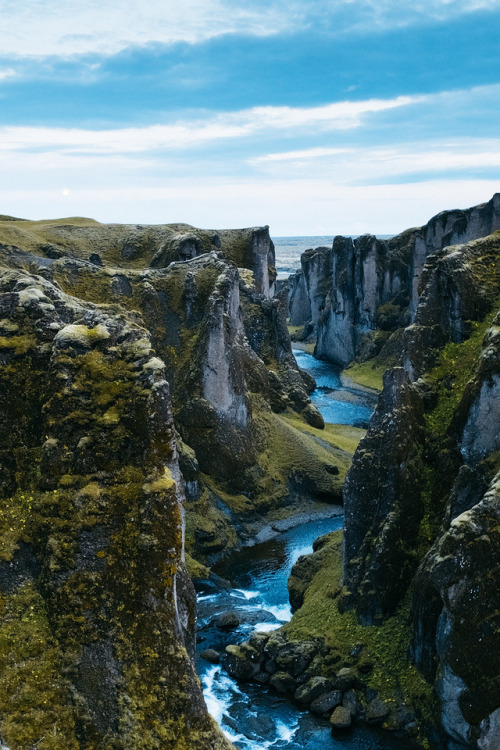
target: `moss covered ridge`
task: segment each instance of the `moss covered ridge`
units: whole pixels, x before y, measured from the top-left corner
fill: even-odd
[[[217,555],[249,538],[260,525],[266,525],[268,512],[302,510],[305,501],[340,497],[338,477],[328,471],[338,458],[340,474],[345,476],[346,455],[318,445],[303,426],[323,427],[323,420],[308,398],[310,383],[299,371],[294,359],[280,301],[272,297],[274,252],[267,228],[212,232],[176,225],[138,228],[100,225],[86,220],[69,222],[7,223],[0,229],[12,244],[0,246],[0,256],[7,265],[38,273],[60,286],[66,293],[95,304],[110,303],[133,317],[140,312],[139,324],[145,328],[159,360],[163,362],[171,391],[176,426],[180,434],[181,462],[186,483],[188,527],[187,543],[194,557],[209,564]],[[312,456],[311,480],[306,483],[285,459],[271,482],[266,478],[268,454],[273,452],[273,437],[281,427],[277,414],[294,414],[298,417],[290,431],[295,443],[302,441],[305,452]],[[60,246],[57,254],[45,246],[58,238]],[[115,410],[110,407],[105,419],[116,419]],[[189,244],[186,237],[190,230],[197,241]],[[21,338],[15,344],[21,348],[30,344]],[[270,433],[266,423],[276,427]]]
[[[422,290],[414,324],[403,332],[402,366],[386,373],[377,413],[357,451],[345,486],[345,590],[338,599],[343,612],[353,608],[360,624],[385,626],[411,594],[411,658],[440,699],[439,724],[449,738],[470,748],[494,747],[499,737],[500,693],[498,689],[500,666],[494,655],[499,653],[498,605],[499,501],[498,495],[500,392],[499,286],[500,231],[486,238],[449,248],[429,258],[422,275]]]
[[[9,750],[72,748],[221,748],[229,746],[208,717],[192,661],[194,617],[192,588],[183,563],[182,492],[169,390],[164,370],[151,347],[151,341],[137,314],[129,315],[122,309],[82,303],[42,277],[3,268],[0,272],[0,416],[1,509],[0,518],[0,670],[0,732]]]

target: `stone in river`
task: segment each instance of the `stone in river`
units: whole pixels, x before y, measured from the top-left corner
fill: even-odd
[[[200,657],[209,662],[214,663],[219,663],[220,659],[220,654],[214,649],[208,648],[210,649],[206,649],[200,653]]]
[[[238,616],[235,612],[231,611],[221,613],[215,620],[215,623],[218,628],[224,630],[228,630],[233,629],[239,626],[240,620]]]
[[[350,727],[352,720],[351,713],[349,709],[343,706],[337,706],[334,711],[330,719],[330,723],[333,729],[345,729]]]
[[[318,715],[322,715],[331,711],[337,707],[342,702],[342,693],[338,690],[333,690],[321,695],[312,701],[310,705],[310,710]]]

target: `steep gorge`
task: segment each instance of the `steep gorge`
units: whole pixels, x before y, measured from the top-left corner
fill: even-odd
[[[279,301],[273,298],[273,248],[267,229],[206,231],[180,225],[152,227],[102,225],[87,219],[33,222],[4,218],[0,223],[0,413],[1,515],[0,733],[9,750],[72,748],[130,748],[215,749],[229,746],[207,713],[193,665],[195,613],[194,592],[185,566],[194,574],[227,549],[245,543],[268,521],[339,498],[351,455],[315,438],[309,429],[321,430],[324,421],[307,397],[313,382],[296,366]]]
[[[291,287],[291,320],[298,323],[296,299],[301,284],[316,294],[317,319],[304,317],[317,332],[316,353],[347,364],[354,356],[364,359],[377,353],[377,337],[390,349],[394,367],[385,372],[382,392],[366,437],[360,442],[344,487],[345,524],[341,565],[339,543],[335,536],[292,572],[291,592],[300,608],[285,633],[293,638],[321,637],[347,659],[358,641],[366,644],[375,672],[357,677],[386,703],[379,722],[388,728],[402,728],[397,712],[410,708],[426,732],[434,725],[446,746],[494,750],[500,742],[499,536],[500,402],[499,318],[500,268],[499,194],[479,208],[441,213],[420,230],[411,230],[390,240],[335,238],[332,250],[309,251]],[[395,258],[401,261],[405,251],[406,278],[394,273]],[[381,321],[394,312],[393,328],[401,328],[392,336]],[[311,267],[323,270],[312,285]],[[321,599],[333,595],[333,600],[319,611]],[[415,666],[426,683],[416,681]],[[366,703],[360,715],[370,715]]]

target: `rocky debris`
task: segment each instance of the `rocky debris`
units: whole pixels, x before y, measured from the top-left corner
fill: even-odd
[[[386,713],[379,720],[377,712],[380,702],[372,689],[367,687],[357,667],[343,667],[338,653],[324,645],[323,641],[288,641],[286,635],[279,631],[270,633],[253,633],[249,641],[227,647],[222,662],[223,667],[237,680],[268,685],[281,695],[287,695],[303,708],[307,707],[312,712],[330,720],[336,728],[348,728],[358,716],[364,716],[366,709],[371,705],[371,723],[382,723],[389,715],[383,703]],[[352,658],[359,663],[364,655],[364,647],[361,643],[358,650]]]

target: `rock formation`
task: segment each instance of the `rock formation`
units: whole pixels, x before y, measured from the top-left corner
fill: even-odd
[[[387,372],[380,401],[366,438],[361,442],[345,484],[345,558],[344,581],[348,591],[342,598],[342,607],[354,607],[361,622],[370,625],[380,623],[393,614],[411,585],[413,596],[412,660],[436,689],[441,701],[441,722],[449,737],[465,746],[483,749],[496,747],[500,739],[499,585],[500,536],[499,532],[500,370],[499,296],[500,231],[464,245],[455,245],[429,257],[422,273],[422,289],[414,323],[404,331],[401,366]]]
[[[428,256],[447,246],[483,237],[500,228],[500,194],[496,194],[488,203],[465,210],[444,211],[433,218],[423,227],[408,230],[388,240],[380,240],[370,234],[354,239],[347,237],[335,237],[332,248],[319,248],[305,252],[301,259],[301,269],[290,280],[289,310],[292,326],[309,324],[314,328],[317,339],[315,355],[345,366],[356,357],[366,359],[377,354],[392,332],[413,322],[419,300],[419,286],[424,265]]]
[[[111,305],[97,306],[66,295],[56,284],[27,271],[0,269],[0,475],[1,479],[0,624],[0,732],[9,750],[91,748],[230,748],[207,714],[193,664],[195,614],[193,592],[183,559],[183,495],[169,389],[163,364],[153,353],[150,337],[138,316]]]
[[[267,228],[213,232],[180,225],[150,227],[103,225],[83,218],[56,222],[0,221],[0,495],[1,499],[0,616],[0,739],[12,750],[155,748],[214,750],[230,747],[208,716],[193,665],[194,593],[185,565],[185,548],[199,559],[212,559],[229,547],[246,541],[267,522],[266,513],[322,500],[338,499],[350,456],[335,452],[340,471],[332,471],[332,450],[299,427],[324,424],[308,398],[311,382],[295,364],[280,302],[273,298],[274,252]]]

